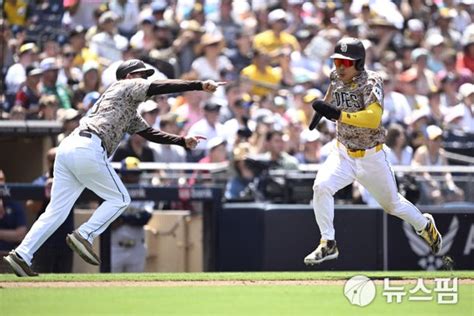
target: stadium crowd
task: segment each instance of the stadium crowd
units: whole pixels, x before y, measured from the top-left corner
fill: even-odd
[[[380,72],[384,79],[385,97],[383,124],[388,128],[387,144],[392,150],[389,157],[393,165],[447,165],[442,143],[443,134],[450,131],[474,134],[474,0],[349,0],[322,1],[288,0],[234,0],[156,0],[148,1],[126,0],[3,0],[3,15],[0,19],[0,117],[4,120],[57,120],[63,124],[64,131],[58,138],[58,143],[73,130],[106,88],[115,81],[115,70],[122,60],[139,58],[158,70],[151,79],[174,78],[226,81],[227,85],[212,96],[201,91],[191,91],[178,95],[157,96],[141,104],[137,110],[150,125],[171,133],[205,135],[207,140],[200,143],[197,151],[188,152],[177,146],[149,144],[137,134],[124,139],[112,160],[119,161],[131,156],[145,162],[213,162],[232,161],[236,171],[228,183],[226,198],[238,199],[255,177],[255,171],[242,161],[249,155],[260,155],[271,162],[271,168],[291,170],[302,164],[323,162],[335,136],[335,124],[323,119],[315,132],[307,129],[314,111],[310,105],[326,91],[332,63],[329,58],[337,41],[345,35],[362,38],[367,53],[366,68]],[[438,182],[426,173],[425,199],[434,203],[463,199],[463,193],[447,173],[445,181]]]

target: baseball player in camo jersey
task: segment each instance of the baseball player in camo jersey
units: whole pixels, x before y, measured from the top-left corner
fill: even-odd
[[[97,101],[91,110],[90,114],[81,120],[79,127],[59,145],[54,166],[54,180],[51,193],[51,200],[45,211],[34,224],[20,245],[9,253],[4,259],[18,276],[34,276],[39,275],[30,268],[33,255],[66,218],[75,202],[86,187],[101,197],[104,201],[88,220],[75,231],[68,235],[66,239],[67,244],[87,262],[94,265],[100,265],[100,260],[92,247],[93,240],[103,232],[130,204],[130,197],[125,187],[108,160],[125,134],[138,134],[150,141],[158,143],[179,145],[192,150],[204,136],[189,136],[183,137],[162,132],[149,127],[137,111],[138,105],[149,97],[160,94],[174,93],[193,90],[203,90],[207,92],[215,92],[216,88],[223,83],[211,81],[162,80],[152,82],[145,80],[155,72],[146,66],[141,60],[133,59],[120,64],[116,72],[117,81],[109,87]]]
[[[442,244],[442,238],[436,227],[433,217],[429,214],[423,214],[411,203],[398,193],[394,176],[383,148],[385,131],[381,124],[383,108],[383,82],[380,76],[375,72],[364,69],[365,57],[365,50],[361,41],[355,38],[343,38],[336,44],[335,51],[332,57],[335,67],[330,76],[330,85],[323,100],[318,100],[313,103],[313,109],[320,115],[337,122],[337,132],[335,146],[322,167],[318,172],[313,187],[313,204],[316,220],[321,233],[321,240],[316,249],[304,258],[304,263],[308,265],[318,264],[324,261],[337,258],[339,253],[337,248],[333,223],[334,213],[334,193],[356,180],[368,190],[387,213],[397,216],[412,225],[417,232],[430,246],[433,253],[438,253]]]

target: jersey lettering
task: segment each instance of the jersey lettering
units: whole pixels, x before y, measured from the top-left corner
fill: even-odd
[[[344,108],[342,109],[351,108],[358,108],[360,107],[358,101],[357,95],[354,94],[349,92],[339,91],[335,91],[334,94],[336,102],[336,106],[339,108]]]

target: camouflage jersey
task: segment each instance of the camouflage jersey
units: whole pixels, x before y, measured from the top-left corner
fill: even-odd
[[[90,130],[100,137],[108,155],[111,155],[122,139],[125,133],[133,134],[146,129],[148,125],[138,113],[137,108],[140,103],[146,100],[147,96],[147,92],[151,82],[140,78],[115,81],[101,96],[93,106],[88,116],[84,117],[80,122],[79,129],[84,130],[85,129]]]
[[[354,77],[352,82],[347,84],[339,79],[335,70],[333,70],[330,75],[332,90],[332,104],[342,111],[350,113],[364,110],[366,107],[375,102],[379,103],[383,107],[383,83],[382,79],[376,72],[370,71],[363,71]],[[337,123],[337,140],[349,149],[366,149],[371,148],[385,141],[385,129],[381,126],[375,129],[358,127],[346,124],[339,121]]]

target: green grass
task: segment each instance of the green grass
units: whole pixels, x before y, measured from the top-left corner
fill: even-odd
[[[320,272],[248,273],[167,273],[141,274],[106,274],[44,275],[38,278],[19,278],[9,275],[0,275],[0,315],[174,315],[289,315],[293,316],[308,315],[339,315],[343,316],[368,315],[403,315],[430,316],[441,315],[445,316],[458,315],[469,316],[474,315],[474,284],[464,284],[459,286],[459,302],[455,305],[438,305],[435,300],[428,302],[409,302],[406,297],[401,304],[387,304],[382,293],[382,287],[378,285],[376,298],[370,305],[363,307],[350,305],[343,293],[343,285],[258,285],[167,287],[114,287],[113,283],[104,287],[72,288],[1,288],[2,282],[22,281],[125,281],[129,280],[152,281],[167,280],[171,281],[188,280],[303,280],[324,279],[329,280],[346,279],[357,274],[363,274],[376,279],[387,277],[394,279],[402,279],[447,277],[474,278],[474,272],[418,272]],[[434,285],[427,283],[427,288],[432,289]],[[407,285],[406,290],[412,289],[412,285]]]
[[[0,274],[0,282],[10,281],[21,282],[78,281],[183,281],[181,280],[192,281],[225,280],[341,280],[348,279],[357,274],[362,274],[374,279],[382,279],[385,277],[389,277],[393,279],[407,279],[445,277],[456,277],[466,279],[474,279],[474,271],[397,271],[389,272],[375,271],[323,271],[317,272],[253,272],[197,273],[135,273],[113,274],[106,273],[100,274],[43,274],[38,277],[32,278],[19,278],[12,274]]]

